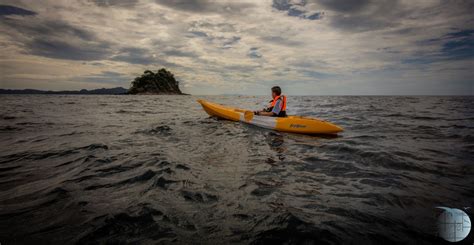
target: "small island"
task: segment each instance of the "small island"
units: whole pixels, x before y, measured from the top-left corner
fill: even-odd
[[[179,87],[179,82],[175,79],[173,74],[169,70],[168,72],[165,68],[161,68],[155,73],[149,70],[144,71],[144,72],[141,76],[137,77],[131,82],[131,86],[127,93],[131,94],[141,94],[164,95],[183,95]]]

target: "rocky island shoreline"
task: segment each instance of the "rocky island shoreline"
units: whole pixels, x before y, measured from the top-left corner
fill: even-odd
[[[173,74],[169,71],[164,68],[160,68],[155,74],[153,71],[147,70],[140,76],[135,78],[131,83],[131,87],[128,91],[129,94],[152,95],[186,95],[180,90],[179,86],[179,82],[175,79]]]

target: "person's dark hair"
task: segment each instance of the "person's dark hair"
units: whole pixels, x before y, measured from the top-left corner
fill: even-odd
[[[279,86],[275,86],[271,88],[271,91],[275,93],[277,96],[281,95],[281,88]]]

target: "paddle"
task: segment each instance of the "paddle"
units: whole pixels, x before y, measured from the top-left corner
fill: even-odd
[[[252,111],[248,111],[248,110],[244,112],[244,117],[246,121],[250,121],[253,119],[254,113]]]
[[[236,108],[235,111],[239,112],[244,113],[244,117],[246,121],[249,121],[253,119],[254,113],[253,111],[245,110]]]

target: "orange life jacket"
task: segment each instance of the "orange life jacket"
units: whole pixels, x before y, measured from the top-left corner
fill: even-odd
[[[282,95],[278,95],[280,96],[276,96],[271,103],[271,107],[273,108],[276,104],[278,100],[279,99],[281,98],[283,103],[281,105],[281,111],[286,111],[286,96]]]

